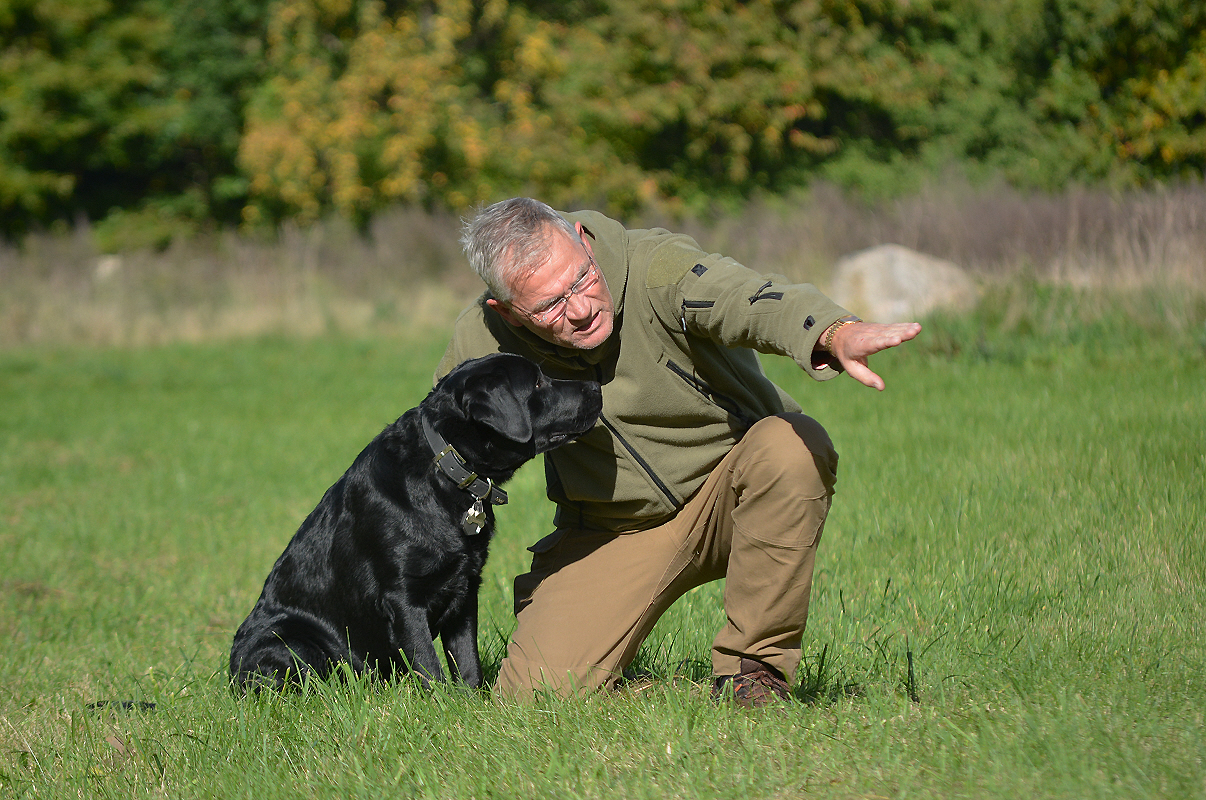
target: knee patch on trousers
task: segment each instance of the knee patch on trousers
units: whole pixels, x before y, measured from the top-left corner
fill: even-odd
[[[784,478],[812,485],[812,497],[834,494],[838,457],[828,433],[815,419],[799,413],[786,413],[765,418],[751,427],[742,440],[742,445],[751,450],[751,456],[740,469],[751,483],[773,482]]]
[[[736,458],[732,468],[732,483],[736,504],[732,512],[733,525],[744,535],[775,547],[794,549],[814,547],[819,539],[829,508],[835,479],[837,456],[825,431],[816,421],[799,413],[766,418],[753,426],[734,451]]]

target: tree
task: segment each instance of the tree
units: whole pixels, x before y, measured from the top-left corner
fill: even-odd
[[[225,213],[242,205],[234,160],[239,140],[243,89],[256,75],[258,21],[267,3],[259,0],[0,0],[0,202],[4,234],[13,235],[33,225],[83,214],[95,221],[118,209],[157,208],[169,216],[202,220]]]
[[[1069,180],[1108,180],[1127,185],[1174,178],[1201,178],[1206,167],[1206,7],[1194,0],[1044,0],[1041,34],[1018,59],[1034,65],[1041,78],[1032,102],[1032,111],[1041,128],[1035,150],[1039,159],[1050,168],[1049,179],[1054,186]]]

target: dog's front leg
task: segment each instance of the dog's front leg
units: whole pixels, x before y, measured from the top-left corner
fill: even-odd
[[[417,675],[426,688],[432,681],[445,682],[445,676],[434,646],[433,637],[425,610],[401,603],[395,603],[393,625],[393,641],[395,649],[400,651],[408,669]]]
[[[482,671],[477,641],[477,597],[466,598],[465,609],[448,622],[441,631],[441,638],[449,668],[454,681],[459,680],[471,688],[479,688],[482,684]]]

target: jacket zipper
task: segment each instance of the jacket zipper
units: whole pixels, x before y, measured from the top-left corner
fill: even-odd
[[[754,295],[748,299],[751,305],[762,299],[780,300],[784,297],[784,292],[768,292],[764,293],[764,290],[773,285],[773,281],[768,281],[758,289]]]
[[[687,333],[686,315],[687,309],[708,309],[714,307],[714,301],[702,301],[682,300],[682,310],[680,318],[680,323],[683,333]]]
[[[610,420],[601,414],[599,420],[606,427],[650,478],[670,503],[672,507],[678,508],[678,503],[672,491],[654,471],[649,463],[641,457]]]
[[[735,417],[748,429],[753,423],[748,412],[730,397],[712,389],[710,385],[691,374],[671,360],[667,360],[666,366],[693,388],[710,401]]]

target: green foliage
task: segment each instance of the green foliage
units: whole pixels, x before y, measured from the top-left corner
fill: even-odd
[[[695,211],[762,192],[785,193],[818,175],[871,196],[892,196],[916,187],[927,176],[953,168],[975,179],[1004,174],[1021,186],[1055,188],[1071,180],[1135,183],[1200,174],[1199,64],[1205,53],[1203,13],[1183,4],[1076,14],[1040,1],[931,0],[919,2],[680,2],[621,0],[549,8],[545,3],[434,3],[424,11],[426,34],[418,35],[419,10],[348,2],[324,24],[317,0],[294,0],[279,8],[276,19],[311,20],[309,33],[279,39],[278,62],[291,65],[292,77],[264,92],[263,113],[250,126],[242,163],[255,180],[253,217],[318,216],[329,207],[360,218],[399,200],[456,207],[524,191],[560,204],[597,203],[624,214],[650,204]],[[353,54],[404,42],[406,54],[369,67]],[[1163,104],[1164,123],[1143,122],[1138,103]],[[1147,48],[1161,50],[1151,68],[1127,66]],[[322,25],[339,36],[340,47],[318,46]],[[1090,121],[1109,100],[1109,124],[1094,126]],[[281,92],[297,93],[292,120]],[[1110,42],[1113,49],[1077,45],[1079,40]],[[1165,21],[1180,14],[1176,38]],[[1142,44],[1129,49],[1115,41],[1129,37]],[[428,104],[414,101],[416,81]],[[263,159],[265,138],[277,155]],[[1132,142],[1137,124],[1149,133]]]
[[[19,230],[34,219],[59,216],[73,212],[73,201],[85,201],[94,213],[103,213],[110,206],[137,202],[144,187],[138,177],[148,156],[161,156],[158,133],[181,112],[166,89],[154,56],[169,36],[168,25],[147,2],[134,1],[111,3],[100,0],[5,0],[0,9],[0,88],[0,149],[0,204],[7,233]]]
[[[1051,186],[1068,179],[1110,179],[1132,185],[1159,179],[1201,177],[1206,166],[1206,6],[1183,0],[1046,0],[1043,7],[1043,28],[1031,58],[1046,67],[1032,106],[1042,127],[1038,157],[1057,170],[1050,175]]]
[[[19,233],[36,223],[82,215],[98,220],[116,209],[148,208],[148,215],[197,222],[238,212],[245,194],[245,183],[236,173],[233,162],[241,130],[242,93],[254,77],[258,34],[267,0],[0,0],[0,213],[4,234]]]
[[[508,192],[531,191],[556,202],[602,194],[610,207],[631,207],[642,173],[620,161],[604,142],[592,137],[561,109],[544,100],[545,85],[565,67],[555,42],[566,26],[536,18],[519,3],[489,2],[480,7],[450,0],[392,11],[381,2],[288,0],[277,6],[269,30],[268,60],[272,74],[253,97],[239,161],[251,178],[254,203],[247,208],[248,221],[297,217],[311,222],[331,208],[360,222],[385,205],[400,202],[461,208]]]
[[[105,229],[108,246],[162,240],[159,228],[219,221],[314,221],[333,211],[364,225],[380,209],[397,203],[459,209],[510,194],[535,194],[557,205],[593,204],[623,215],[653,206],[694,213],[761,194],[786,194],[819,177],[871,197],[899,196],[937,174],[958,172],[975,181],[1003,177],[1022,188],[1057,189],[1071,182],[1126,186],[1200,178],[1206,168],[1206,8],[1194,0],[590,0],[429,0],[417,4],[390,0],[0,0],[0,210],[6,235],[81,213],[94,220],[122,211]]]
[[[172,164],[168,166],[182,186],[201,195],[206,213],[225,221],[238,219],[247,194],[248,181],[239,173],[235,160],[243,130],[244,110],[251,92],[263,77],[263,32],[271,0],[159,0],[162,14],[169,20],[173,34],[163,57],[164,68],[171,82],[174,95],[183,101],[182,113],[175,126],[164,133],[172,139]]]

